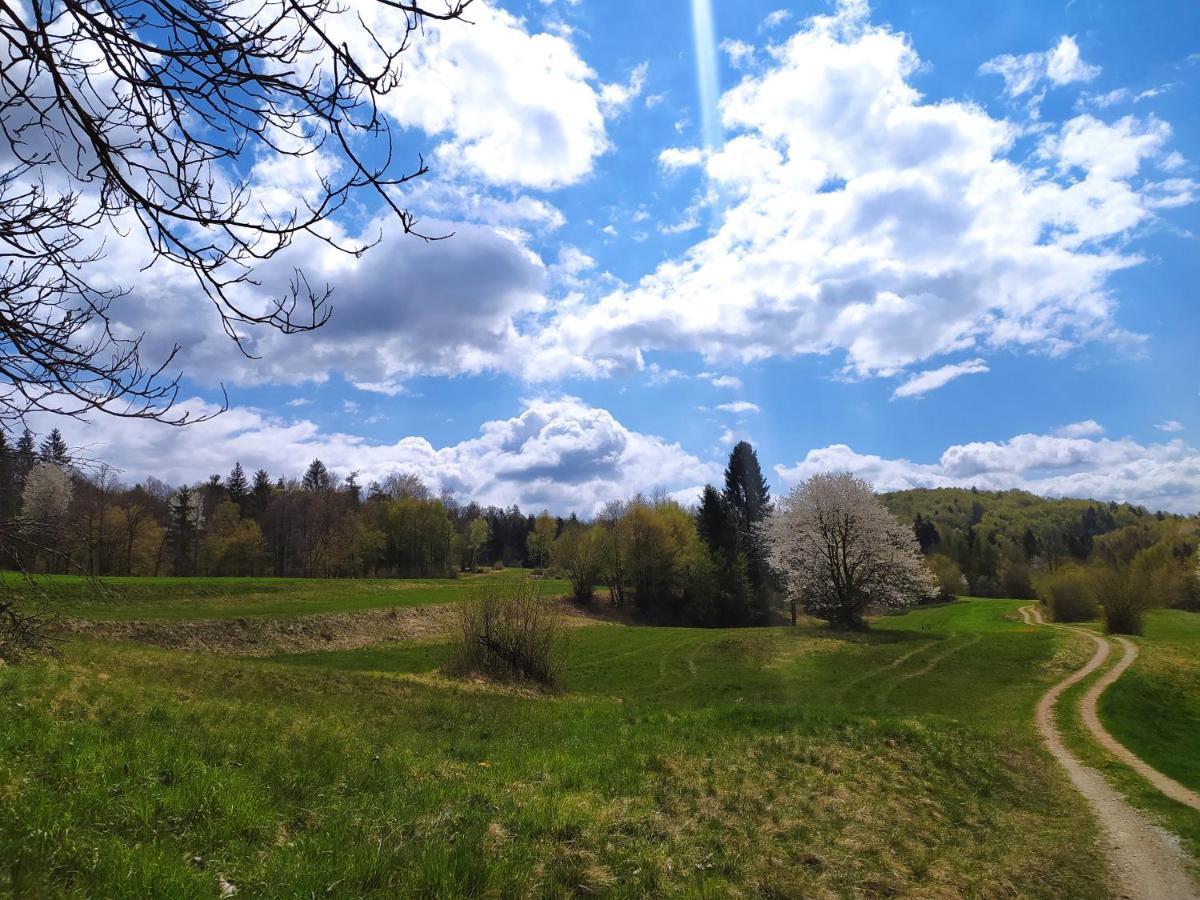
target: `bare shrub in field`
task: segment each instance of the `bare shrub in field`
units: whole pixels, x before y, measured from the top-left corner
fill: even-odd
[[[1035,585],[1036,595],[1046,606],[1053,621],[1058,622],[1086,621],[1095,617],[1097,606],[1094,590],[1094,579],[1086,568],[1072,564],[1039,575]]]
[[[474,597],[464,602],[459,609],[458,634],[446,666],[448,672],[455,675],[480,675],[502,681],[523,681],[549,687],[555,686],[559,680],[563,647],[561,613],[555,604],[540,597],[537,587],[528,577],[505,582],[488,584]]]

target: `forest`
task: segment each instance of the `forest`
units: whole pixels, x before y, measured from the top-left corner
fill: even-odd
[[[483,568],[524,567],[569,578],[577,600],[590,603],[596,590],[614,607],[628,607],[655,621],[727,626],[767,623],[787,613],[785,592],[769,563],[763,524],[774,506],[754,448],[744,441],[732,449],[722,486],[707,486],[691,508],[664,496],[615,499],[589,519],[482,505],[444,493],[436,497],[415,473],[396,473],[363,486],[356,472],[337,474],[314,458],[298,477],[259,470],[248,474],[236,460],[227,474],[175,487],[152,477],[128,487],[105,464],[77,463],[57,429],[40,438],[27,430],[14,440],[0,432],[0,521],[7,522],[4,567],[34,572],[70,572],[96,576],[451,577]],[[1123,503],[1044,498],[1020,491],[941,488],[900,491],[879,496],[889,511],[910,527],[942,595],[1027,598],[1067,591],[1082,569],[1102,559],[1154,569],[1155,604],[1197,608],[1196,560],[1200,520]]]

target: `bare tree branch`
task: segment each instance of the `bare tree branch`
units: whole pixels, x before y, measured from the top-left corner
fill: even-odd
[[[144,235],[154,262],[189,270],[218,313],[225,332],[248,355],[239,326],[264,326],[288,333],[317,329],[329,318],[330,288],[312,288],[301,272],[264,304],[239,287],[255,285],[254,268],[306,234],[351,253],[362,253],[370,243],[343,246],[329,222],[362,189],[375,196],[396,216],[405,232],[418,235],[415,217],[398,203],[394,190],[428,171],[421,157],[408,172],[395,172],[393,134],[378,101],[401,84],[400,58],[425,20],[459,20],[473,0],[444,0],[442,5],[379,0],[205,0],[0,0],[0,424],[39,409],[77,417],[91,411],[184,424],[197,417],[173,412],[181,377],[169,374],[180,348],[172,347],[156,365],[142,362],[142,336],[121,328],[111,310],[126,292],[87,277],[105,249],[97,233]],[[318,175],[316,189],[282,213],[266,199],[254,164],[287,159],[306,160]],[[387,8],[392,36],[374,33],[353,3]]]

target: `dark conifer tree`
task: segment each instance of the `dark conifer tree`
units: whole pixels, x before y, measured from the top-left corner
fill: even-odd
[[[250,492],[250,487],[240,461],[234,466],[225,482],[225,489],[230,500],[237,505],[242,515],[246,515]]]
[[[198,501],[193,490],[186,485],[182,485],[171,500],[168,536],[172,554],[173,572],[177,575],[189,575],[194,573],[195,563],[195,548],[198,543],[197,514]]]
[[[251,514],[256,520],[260,520],[267,510],[274,490],[269,474],[265,469],[260,469],[255,472],[251,489]]]
[[[765,541],[759,526],[771,509],[769,486],[763,476],[755,451],[748,442],[741,441],[732,449],[725,475],[725,487],[723,497],[735,535],[735,556],[744,555],[746,576],[752,588],[754,596],[752,618],[758,624],[764,623],[768,620],[771,595],[774,588],[773,579],[767,560]]]
[[[314,459],[310,464],[305,473],[302,480],[303,489],[310,492],[326,491],[332,489],[332,477],[324,463],[319,459]]]
[[[770,510],[770,493],[768,484],[762,474],[756,453],[748,442],[741,441],[731,451],[725,475],[724,499],[735,516],[740,528],[761,521]]]
[[[728,506],[722,494],[712,485],[706,485],[703,491],[697,517],[697,528],[700,536],[714,552],[729,552],[734,550],[734,544]]]
[[[68,465],[70,461],[67,446],[58,428],[53,428],[43,440],[40,446],[38,455],[41,461],[62,466]]]
[[[35,437],[29,429],[25,428],[16,445],[16,469],[15,473],[19,489],[23,488],[25,478],[37,462],[37,455],[35,451]]]
[[[940,536],[935,525],[932,520],[924,518],[919,512],[914,519],[913,530],[923,554],[931,554],[940,542]]]

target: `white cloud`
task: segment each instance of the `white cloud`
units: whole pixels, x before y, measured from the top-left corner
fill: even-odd
[[[1094,420],[1089,419],[1059,427],[1055,430],[1054,434],[1059,437],[1072,438],[1092,437],[1102,435],[1105,431],[1104,427]]]
[[[366,390],[395,395],[404,380],[417,374],[452,375],[515,367],[518,321],[543,311],[550,271],[516,231],[429,219],[421,224],[430,234],[455,234],[450,240],[427,242],[401,234],[390,219],[364,223],[362,233],[368,240],[383,232],[382,242],[357,259],[306,236],[255,270],[264,287],[242,286],[236,297],[254,309],[263,306],[269,291],[281,291],[294,276],[293,267],[302,267],[309,284],[318,291],[333,284],[332,315],[326,324],[313,332],[285,335],[269,328],[249,329],[244,344],[258,359],[244,358],[220,328],[214,314],[187,273],[165,269],[158,278],[141,280],[114,308],[128,334],[147,332],[147,358],[164,358],[169,337],[183,348],[177,362],[195,382],[211,385],[220,380],[242,384],[323,382],[336,372]],[[142,259],[118,243],[103,264],[116,277],[139,268]],[[567,253],[566,269],[584,266],[587,259]],[[155,326],[164,320],[173,323],[169,332]]]
[[[404,56],[404,82],[382,100],[383,110],[400,124],[445,137],[435,152],[439,170],[462,170],[496,184],[549,188],[576,182],[592,171],[595,158],[608,148],[602,109],[602,91],[594,86],[595,75],[566,37],[546,33],[530,34],[523,21],[492,5],[477,1],[470,6],[470,22],[430,23]],[[360,3],[353,8],[382,39],[402,39],[404,18],[382,4]],[[342,23],[346,39],[363,45],[366,32],[348,15]]]
[[[706,377],[714,387],[735,390],[740,390],[743,386],[741,379],[730,375],[717,375],[709,373],[701,373],[700,377]]]
[[[1073,37],[1063,36],[1056,47],[1051,51],[1047,60],[1046,73],[1050,80],[1057,85],[1093,80],[1101,71],[1099,66],[1083,63],[1077,43]]]
[[[743,41],[732,39],[725,39],[720,45],[720,49],[724,51],[728,57],[732,66],[736,69],[746,68],[753,62],[755,51],[753,45]]]
[[[791,12],[786,9],[777,9],[768,14],[764,19],[761,26],[761,30],[769,30],[778,27],[788,20],[791,16]]]
[[[759,406],[752,402],[741,400],[716,405],[716,409],[719,410],[736,414],[753,413],[757,413],[761,411]]]
[[[648,63],[643,62],[632,70],[629,80],[626,84],[614,83],[607,83],[600,86],[600,99],[601,107],[606,116],[613,116],[625,111],[642,92],[645,86],[648,69]]]
[[[670,147],[662,150],[659,155],[658,160],[660,167],[667,171],[676,171],[681,169],[695,167],[703,164],[705,157],[705,153],[702,149],[694,147],[688,148],[680,148]]]
[[[535,366],[545,377],[630,367],[647,351],[695,351],[713,363],[839,352],[849,376],[890,376],[937,355],[1011,348],[1061,354],[1088,340],[1137,341],[1117,325],[1110,276],[1142,261],[1128,239],[1161,206],[1189,201],[1191,188],[1141,184],[1141,166],[1163,155],[1170,128],[1161,120],[1129,118],[1110,124],[1083,115],[1048,133],[1036,159],[1013,159],[1021,129],[969,102],[926,102],[909,80],[922,63],[906,36],[867,22],[862,4],[843,3],[835,16],[818,16],[773,52],[773,66],[743,80],[720,99],[725,129],[736,135],[704,162],[711,182],[713,232],[636,283],[555,315],[538,343],[553,355]],[[1088,69],[1071,55],[1069,38],[1043,61],[1056,79],[1084,77]],[[700,150],[671,148],[660,154],[660,166],[671,169],[702,162]],[[701,218],[695,210],[683,225],[698,228]]]
[[[1169,433],[1177,433],[1184,430],[1184,426],[1179,420],[1167,420],[1155,426],[1158,430]]]
[[[987,373],[989,368],[983,359],[978,358],[959,363],[946,365],[914,374],[896,388],[892,395],[893,399],[905,397],[921,397],[930,392],[939,389],[953,380],[966,375]]]
[[[1067,120],[1060,131],[1043,139],[1038,153],[1044,158],[1057,163],[1064,170],[1077,167],[1091,177],[1108,181],[1127,178],[1137,173],[1143,160],[1158,157],[1171,134],[1171,126],[1153,116],[1143,119],[1128,115],[1109,125],[1087,114]]]
[[[1163,170],[1169,172],[1175,172],[1187,166],[1188,162],[1186,158],[1178,151],[1172,151],[1159,161],[1159,167]]]
[[[175,430],[152,423],[98,418],[91,425],[74,421],[60,423],[71,446],[89,445],[91,452],[122,469],[122,478],[133,481],[151,474],[174,483],[204,479],[213,472],[226,473],[237,460],[250,470],[264,467],[273,475],[298,476],[310,460],[317,457],[342,475],[355,468],[364,482],[395,472],[415,472],[436,492],[446,487],[459,496],[504,506],[517,501],[523,508],[592,514],[604,502],[662,488],[685,497],[696,497],[702,485],[720,475],[720,466],[700,460],[675,443],[627,429],[606,410],[594,408],[573,397],[525,400],[519,416],[483,423],[478,437],[438,449],[422,436],[405,437],[393,443],[375,443],[356,435],[323,431],[310,420],[285,421],[248,408],[234,408],[212,420]],[[191,399],[180,407],[200,411],[212,408]]]
[[[1078,82],[1092,81],[1100,72],[1100,67],[1083,63],[1077,43],[1072,36],[1063,36],[1051,51],[1030,53],[1019,56],[1007,54],[993,58],[980,66],[980,73],[1001,75],[1005,83],[1005,93],[1011,97],[1017,97],[1034,91],[1044,79],[1057,86]]]
[[[1003,442],[980,442],[950,446],[934,464],[858,453],[845,445],[834,445],[811,451],[793,466],[776,466],[776,473],[789,485],[822,471],[851,471],[870,481],[880,491],[927,487],[973,486],[995,490],[1018,488],[1046,496],[1060,496],[1124,501],[1180,513],[1195,513],[1200,507],[1200,452],[1179,440],[1144,445],[1129,438],[1116,439],[1022,434]]]

